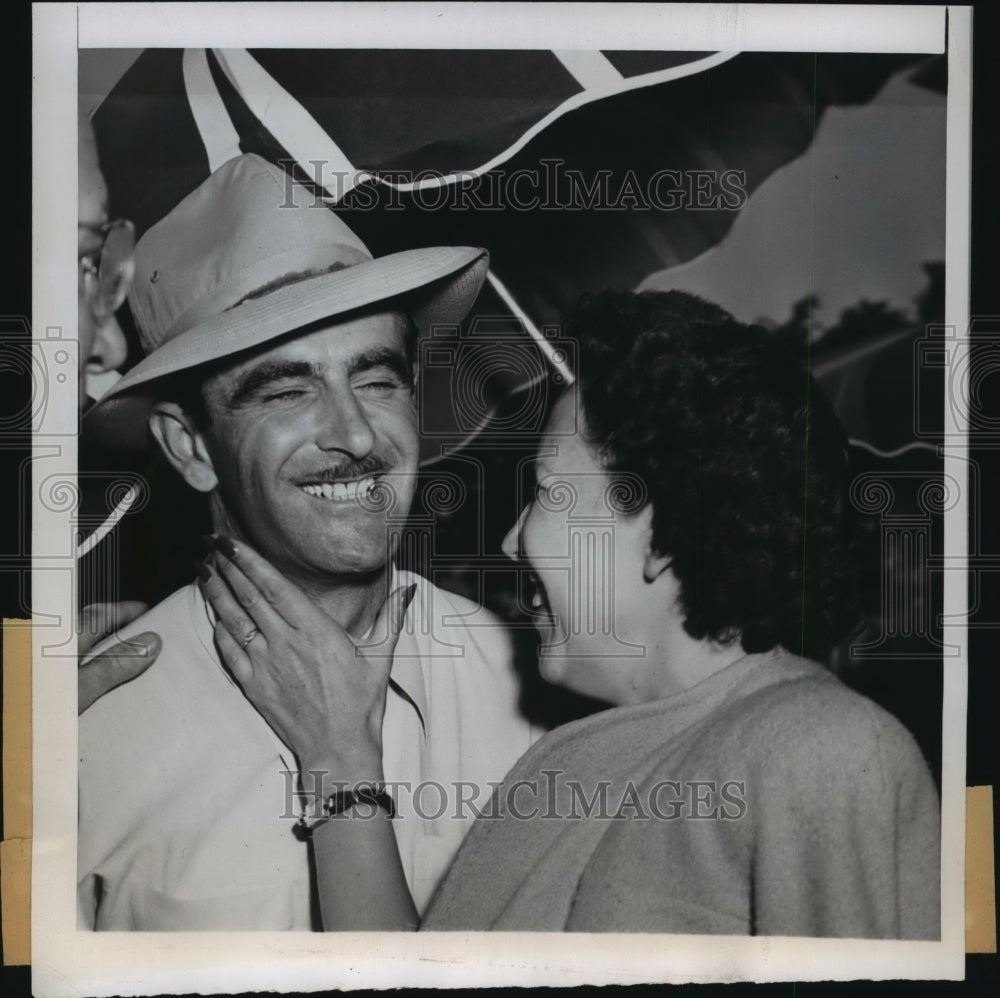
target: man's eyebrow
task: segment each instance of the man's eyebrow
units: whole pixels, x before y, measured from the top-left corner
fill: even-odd
[[[227,407],[236,408],[245,403],[270,384],[288,378],[307,378],[322,375],[316,366],[305,361],[289,360],[263,361],[240,376],[230,393],[227,402]]]
[[[400,350],[387,347],[383,347],[360,353],[352,358],[348,366],[348,373],[351,377],[368,372],[373,369],[383,367],[388,369],[405,383],[409,384],[412,380],[412,370],[404,355]]]

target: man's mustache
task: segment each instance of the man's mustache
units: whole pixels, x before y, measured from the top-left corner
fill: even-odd
[[[352,481],[387,473],[392,469],[391,464],[382,457],[369,456],[360,460],[337,466],[329,466],[304,473],[298,476],[302,483],[331,484]]]

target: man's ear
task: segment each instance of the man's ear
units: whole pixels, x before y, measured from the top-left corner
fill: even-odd
[[[150,429],[167,459],[190,486],[198,491],[207,493],[216,488],[218,481],[214,467],[203,438],[190,416],[178,404],[171,402],[159,402],[154,405],[149,418]]]

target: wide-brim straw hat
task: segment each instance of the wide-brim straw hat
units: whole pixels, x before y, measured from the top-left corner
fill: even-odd
[[[128,298],[145,355],[85,416],[85,431],[108,445],[136,449],[148,444],[148,416],[166,378],[264,345],[305,326],[382,304],[408,313],[421,332],[433,325],[456,327],[470,309],[485,279],[489,260],[486,250],[472,247],[433,247],[400,252],[376,259],[340,217],[278,167],[255,155],[242,155],[226,162],[138,241],[135,252],[135,274]]]

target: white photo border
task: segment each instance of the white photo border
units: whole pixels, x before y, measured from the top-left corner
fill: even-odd
[[[34,7],[33,180],[33,346],[52,374],[34,433],[33,581],[37,609],[33,637],[34,822],[32,892],[33,991],[40,996],[331,990],[337,988],[510,986],[753,980],[960,979],[964,973],[964,854],[968,591],[965,571],[945,572],[944,640],[962,651],[944,669],[942,772],[942,939],[937,942],[599,934],[479,933],[91,933],[76,930],[76,672],[73,595],[74,533],[70,507],[51,500],[52,481],[72,482],[76,471],[75,326],[68,219],[76,213],[76,116],[78,47],[263,47],[664,48],[713,51],[764,50],[948,52],[947,139],[946,324],[954,338],[954,371],[946,399],[944,472],[963,485],[962,500],[945,514],[945,542],[950,566],[967,563],[968,425],[960,406],[968,396],[971,47],[971,8],[677,4],[669,12],[644,4],[503,4],[432,4],[348,4],[280,4],[252,4],[206,4],[39,4]],[[62,370],[70,372],[64,391],[54,386]]]

